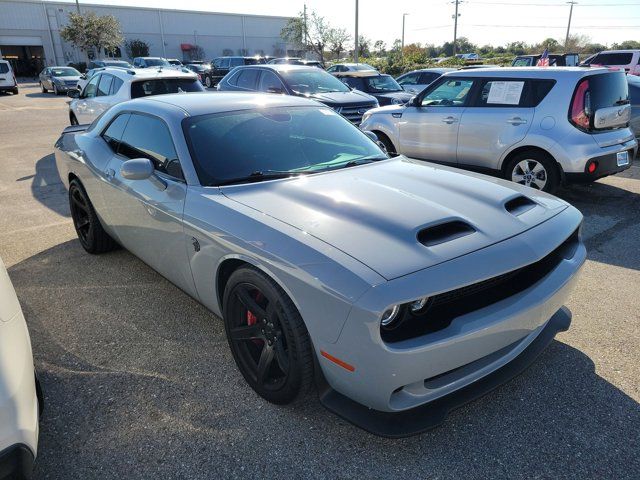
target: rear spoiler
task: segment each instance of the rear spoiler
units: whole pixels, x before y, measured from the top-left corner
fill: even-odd
[[[85,124],[81,125],[72,125],[67,127],[63,130],[62,134],[77,133],[86,131],[90,124]]]

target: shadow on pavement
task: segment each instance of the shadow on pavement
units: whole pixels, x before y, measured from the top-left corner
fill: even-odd
[[[555,340],[532,367],[508,384],[451,414],[444,425],[420,436],[399,440],[380,439],[349,425],[323,409],[315,398],[298,407],[279,407],[267,403],[252,392],[235,367],[226,342],[222,321],[124,250],[98,256],[87,255],[75,239],[32,256],[9,269],[31,331],[34,355],[45,393],[45,413],[42,422],[36,478],[330,478],[443,478],[530,477],[624,478],[639,470],[640,404],[594,372],[594,364],[583,352]]]
[[[52,153],[38,160],[35,167],[35,175],[20,178],[16,181],[24,181],[32,178],[31,190],[34,198],[50,209],[63,216],[70,217],[70,213],[69,208],[66,189],[59,175],[54,154]]]

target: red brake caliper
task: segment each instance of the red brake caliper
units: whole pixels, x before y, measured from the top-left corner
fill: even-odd
[[[247,324],[250,326],[255,325],[258,321],[258,317],[253,313],[251,311],[247,310]],[[256,302],[260,302],[263,298],[263,296],[260,291],[255,293],[255,298]],[[263,341],[259,339],[253,339],[253,343],[261,344]]]

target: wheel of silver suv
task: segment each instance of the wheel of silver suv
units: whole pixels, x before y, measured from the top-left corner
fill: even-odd
[[[538,161],[531,159],[524,159],[516,164],[511,173],[511,180],[516,183],[522,184],[536,189],[543,190],[547,183],[548,174],[544,166]]]

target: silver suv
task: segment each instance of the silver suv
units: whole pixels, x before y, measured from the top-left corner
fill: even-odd
[[[389,152],[498,175],[524,185],[551,192],[562,182],[591,181],[628,169],[638,149],[637,141],[629,128],[630,112],[628,84],[623,72],[597,68],[566,67],[562,68],[492,68],[446,73],[406,105],[377,108],[365,113],[361,128],[375,133]]]

